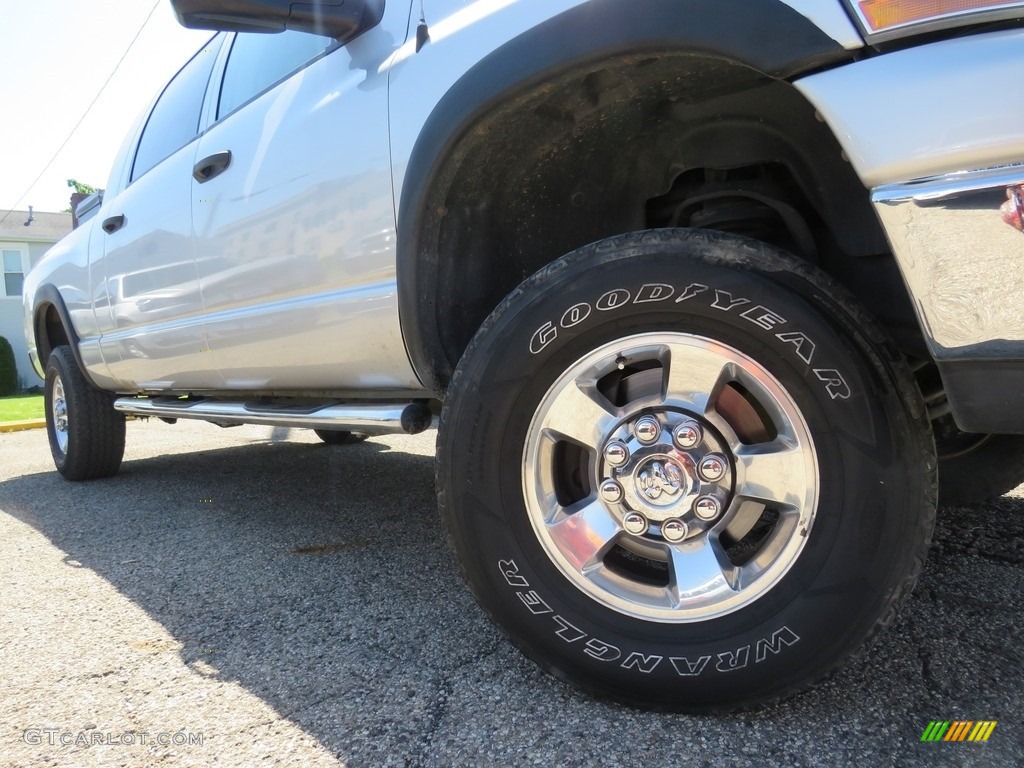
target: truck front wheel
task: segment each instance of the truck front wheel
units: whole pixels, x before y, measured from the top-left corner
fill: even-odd
[[[920,571],[934,522],[937,465],[924,405],[906,363],[873,321],[824,275],[775,248],[732,235],[698,230],[662,230],[615,237],[578,250],[544,268],[507,297],[480,329],[458,366],[445,402],[439,434],[438,474],[442,516],[469,585],[484,608],[522,650],[550,672],[588,691],[636,704],[703,711],[752,706],[795,693],[828,674],[890,622]]]

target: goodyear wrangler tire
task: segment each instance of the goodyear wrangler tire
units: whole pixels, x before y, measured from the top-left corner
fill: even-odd
[[[824,275],[776,249],[737,236],[698,230],[662,230],[615,237],[578,250],[544,268],[507,297],[480,329],[457,368],[444,406],[439,436],[438,483],[442,517],[467,581],[483,607],[519,648],[550,672],[590,692],[645,706],[705,711],[754,706],[795,693],[827,675],[890,622],[920,570],[934,523],[936,484],[934,448],[923,404],[903,359],[869,318]]]

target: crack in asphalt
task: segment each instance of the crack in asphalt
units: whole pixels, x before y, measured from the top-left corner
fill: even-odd
[[[448,713],[450,701],[455,689],[454,679],[460,671],[477,667],[486,659],[500,652],[500,641],[495,641],[488,647],[484,648],[455,664],[446,677],[441,677],[435,680],[436,691],[427,714],[427,721],[414,754],[405,761],[406,768],[419,768],[427,764],[425,760],[434,744]]]
[[[937,698],[945,698],[949,693],[948,687],[941,682],[934,673],[932,662],[933,654],[926,646],[926,634],[921,628],[916,617],[908,615],[905,620],[912,640],[919,664],[919,671],[922,682],[929,696]]]
[[[433,746],[449,709],[449,701],[454,691],[454,687],[450,680],[440,678],[435,683],[436,692],[432,699],[425,726],[415,753],[405,761],[406,768],[420,768],[425,764],[424,760]]]

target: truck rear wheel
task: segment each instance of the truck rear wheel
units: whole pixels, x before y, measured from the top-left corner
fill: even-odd
[[[92,386],[80,371],[68,346],[62,345],[53,350],[47,362],[44,395],[47,432],[52,456],[57,469],[64,478],[74,481],[95,479],[115,475],[119,469],[125,448],[125,420],[123,415],[114,410],[111,396]]]
[[[326,445],[346,445],[364,441],[370,436],[365,434],[339,430],[327,430],[315,429],[315,433]]]
[[[524,652],[550,672],[590,692],[645,706],[704,711],[753,706],[796,693],[829,673],[889,623],[919,574],[934,522],[937,465],[923,401],[901,356],[867,316],[825,276],[781,251],[734,235],[696,230],[662,230],[616,237],[578,250],[543,269],[506,298],[480,329],[458,366],[445,401],[439,434],[438,483],[442,517],[467,580],[482,606]]]
[[[943,506],[966,505],[990,501],[1012,491],[1024,482],[1024,435],[998,435],[970,434],[959,432],[949,419],[950,423],[935,431],[939,463],[939,503]]]

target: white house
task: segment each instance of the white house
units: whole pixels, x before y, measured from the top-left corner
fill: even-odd
[[[34,212],[30,210],[15,210],[8,212],[0,209],[0,247],[3,275],[0,284],[0,335],[9,341],[14,350],[21,387],[29,387],[43,384],[29,363],[23,327],[21,294],[24,276],[42,257],[51,246],[72,230],[72,217],[70,213]]]

